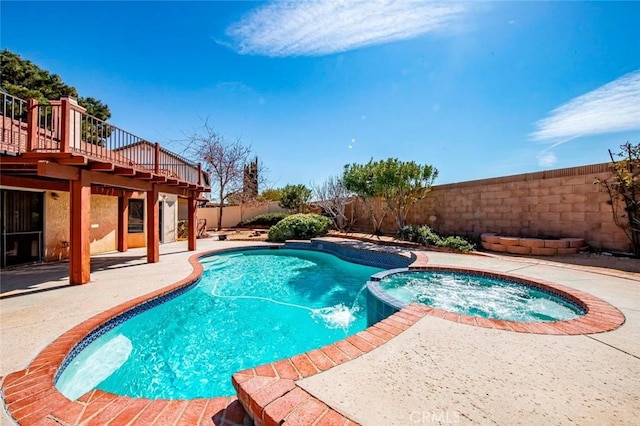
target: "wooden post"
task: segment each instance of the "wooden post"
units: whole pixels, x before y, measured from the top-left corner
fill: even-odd
[[[26,151],[31,152],[35,151],[38,147],[38,140],[37,136],[38,132],[38,121],[39,113],[38,102],[36,99],[30,98],[27,104],[27,138]]]
[[[118,197],[118,218],[117,241],[118,246],[117,250],[121,252],[126,252],[128,249],[127,234],[128,236],[128,208],[129,200],[132,195],[132,192],[125,192],[123,195]]]
[[[197,211],[196,207],[197,205],[196,192],[191,190],[188,200],[188,250],[192,251],[196,250],[197,226]]]
[[[156,185],[154,183],[151,190],[146,192],[147,222],[146,220],[147,244],[147,263],[155,263],[159,261],[159,206],[158,197],[159,193]]]
[[[90,240],[91,214],[90,210],[91,192],[91,184],[86,171],[80,171],[80,179],[70,181],[70,254],[69,271],[71,284],[84,284],[90,282]]]
[[[197,184],[200,186],[202,184],[201,180],[202,176],[202,170],[201,163],[198,163],[198,173]]]
[[[67,153],[71,152],[71,125],[70,121],[71,113],[71,108],[69,98],[61,98],[60,103],[60,127],[61,125],[60,134],[60,152]]]
[[[160,167],[160,163],[159,165],[160,157],[160,144],[156,142],[155,144],[154,159],[154,172],[159,175]]]

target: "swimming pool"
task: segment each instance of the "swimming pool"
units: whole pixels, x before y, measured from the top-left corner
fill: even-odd
[[[470,316],[520,322],[541,322],[564,321],[574,319],[585,314],[584,309],[566,297],[513,280],[467,272],[456,272],[436,269],[429,271],[415,271],[384,274],[379,274],[379,280],[368,284],[371,292],[382,294],[390,305],[397,309],[412,302],[420,303],[449,312]]]
[[[235,393],[230,378],[234,372],[298,354],[336,341],[367,328],[363,289],[370,276],[382,269],[344,261],[330,254],[310,250],[262,249],[229,252],[201,259],[204,271],[200,280],[186,291],[174,298],[135,315],[104,333],[69,360],[56,382],[56,387],[68,398],[75,399],[91,389],[96,388],[119,395],[149,398],[185,399],[231,395]]]

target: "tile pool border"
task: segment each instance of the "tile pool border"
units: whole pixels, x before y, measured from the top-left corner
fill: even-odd
[[[428,256],[423,252],[413,252],[415,260],[409,267],[379,273],[374,276],[373,280],[389,273],[404,271],[447,270],[453,272],[473,273],[489,277],[516,280],[572,300],[585,309],[586,314],[574,320],[544,323],[525,323],[473,317],[454,313],[416,303],[409,304],[363,331],[335,343],[283,360],[235,373],[232,377],[240,401],[257,426],[294,426],[302,424],[354,424],[350,420],[333,410],[321,401],[296,385],[296,381],[316,374],[359,357],[392,339],[426,316],[433,316],[447,320],[485,328],[545,335],[580,335],[610,331],[621,326],[625,321],[624,315],[617,309],[603,300],[584,292],[555,283],[480,269],[428,265]],[[336,423],[313,423],[320,415],[332,416]]]
[[[2,394],[7,413],[20,425],[35,424],[105,424],[109,422],[116,424],[133,424],[148,425],[160,423],[188,425],[199,424],[207,419],[215,421],[219,426],[242,424],[246,414],[236,397],[201,398],[190,400],[178,400],[135,398],[120,396],[99,390],[92,390],[74,401],[68,399],[58,391],[54,384],[56,375],[69,355],[83,342],[115,320],[140,307],[173,297],[172,293],[179,293],[193,284],[202,276],[203,268],[198,260],[202,257],[228,250],[224,249],[208,251],[192,255],[188,260],[193,269],[188,276],[168,286],[120,304],[88,319],[64,333],[47,346],[25,369],[8,374],[2,382]]]
[[[193,269],[188,276],[168,286],[125,302],[92,317],[59,336],[50,344],[24,369],[8,374],[2,381],[2,392],[3,402],[9,415],[20,424],[103,424],[110,422],[117,424],[134,424],[149,425],[155,422],[162,423],[190,425],[212,420],[218,425],[234,425],[243,423],[246,413],[236,397],[201,398],[190,400],[178,400],[135,398],[120,396],[99,390],[93,390],[73,401],[68,399],[58,391],[54,384],[58,375],[81,349],[116,325],[158,304],[177,296],[195,284],[202,274],[204,266],[198,261],[212,255],[237,251],[289,248],[302,248],[300,242],[291,242],[295,244],[274,244],[216,249],[194,254],[188,260]],[[356,259],[373,261],[380,258],[380,253],[372,252],[368,257],[362,249],[345,247],[337,250],[338,257],[358,263]],[[307,243],[305,248],[318,251],[330,252],[321,248],[314,248],[313,241]],[[338,243],[330,241],[321,241],[317,243],[335,247]],[[327,420],[335,419],[334,415],[328,413]],[[355,254],[355,259],[349,259],[349,253]],[[408,263],[415,258],[411,255],[411,259],[403,262]]]
[[[163,288],[128,301],[94,316],[69,330],[53,341],[25,369],[8,374],[2,383],[2,395],[8,414],[20,424],[106,424],[166,424],[189,425],[212,421],[219,425],[242,424],[247,413],[257,425],[302,425],[357,424],[332,409],[296,385],[296,380],[313,375],[358,357],[387,342],[427,315],[483,327],[543,334],[587,334],[611,330],[624,323],[624,316],[609,304],[588,294],[556,284],[544,283],[576,296],[587,304],[588,312],[581,320],[592,314],[588,323],[575,320],[559,323],[559,327],[521,330],[513,330],[505,321],[491,320],[470,322],[462,316],[417,304],[410,304],[398,312],[361,332],[327,346],[272,363],[235,373],[231,378],[239,396],[185,400],[155,400],[124,397],[93,389],[75,401],[68,400],[55,388],[54,379],[67,356],[84,340],[97,330],[127,312],[188,287],[200,278],[203,268],[198,260],[207,256],[231,251],[283,247],[265,245],[213,250],[192,255],[188,260],[194,269],[187,277]],[[414,251],[409,270],[429,269],[426,252]],[[494,275],[490,270],[481,272]]]
[[[385,271],[374,275],[367,284],[368,296],[375,300],[368,300],[368,314],[371,307],[375,309],[376,313],[385,315],[401,310],[405,304],[386,293],[377,282],[389,275],[430,271],[470,274],[483,277],[500,279],[528,286],[551,294],[571,302],[584,310],[584,314],[574,319],[563,321],[537,322],[522,322],[494,319],[490,319],[460,314],[433,307],[428,315],[442,318],[447,320],[480,327],[525,333],[555,335],[572,335],[593,334],[611,331],[624,324],[625,318],[622,312],[607,302],[590,294],[557,283],[535,279],[515,274],[498,272],[475,268],[442,266],[424,264],[424,265]]]

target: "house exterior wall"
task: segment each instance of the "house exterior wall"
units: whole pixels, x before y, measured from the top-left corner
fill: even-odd
[[[146,203],[144,203],[144,214],[145,220],[143,221],[144,225],[144,232],[140,233],[127,233],[127,244],[128,248],[133,248],[146,247],[146,242],[147,222],[146,218],[147,216],[146,207]],[[133,199],[145,199],[144,195],[139,196],[138,193],[134,193],[134,196],[130,197]]]
[[[163,234],[160,239],[164,243],[173,242],[177,240],[178,203],[178,196],[169,194],[164,194],[160,193],[160,198],[163,202],[163,228],[162,232]],[[147,223],[146,219],[148,214],[145,202],[144,207],[144,232],[140,233],[127,233],[127,243],[129,248],[133,248],[146,247]],[[145,199],[146,195],[136,195],[139,193],[133,193],[136,194],[130,198],[135,199]]]
[[[68,192],[58,192],[46,191],[44,199],[44,214],[45,218],[44,227],[44,260],[49,261],[65,259],[69,257],[70,225],[70,220],[69,216],[70,206],[70,197]]]
[[[168,193],[163,201],[163,235],[161,239],[163,243],[167,243],[176,241],[177,237],[178,206],[178,197],[174,195],[168,195]]]
[[[92,254],[113,251],[117,250],[118,205],[118,198],[113,196],[97,195],[91,195],[91,214],[90,253]]]
[[[44,241],[44,260],[49,261],[65,259],[69,256],[70,227],[69,210],[70,198],[68,192],[46,191],[44,202],[45,206]],[[94,254],[117,250],[117,197],[98,195],[91,195],[91,212],[90,253]]]
[[[606,179],[611,176],[608,164],[599,164],[451,184],[434,186],[428,196],[410,209],[406,223],[416,225],[427,224],[442,235],[459,235],[478,239],[483,232],[491,232],[506,236],[549,238],[583,238],[592,248],[619,251],[631,251],[630,243],[622,229],[615,224],[608,194],[601,186],[593,183],[595,178]],[[384,220],[383,232],[392,233],[398,232],[393,217],[388,215]],[[356,229],[371,231],[370,224],[365,214],[357,223]]]

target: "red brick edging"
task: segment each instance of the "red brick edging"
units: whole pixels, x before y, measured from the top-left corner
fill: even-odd
[[[590,295],[561,285],[541,282],[535,282],[522,277],[508,276],[481,270],[486,275],[514,278],[576,300],[587,312],[584,316],[570,321],[525,323],[467,316],[415,303],[405,306],[402,310],[359,333],[337,342],[290,358],[239,372],[233,375],[233,384],[237,391],[239,400],[257,425],[273,426],[320,425],[350,425],[354,423],[296,385],[295,381],[311,376],[356,358],[385,343],[405,330],[425,316],[432,316],[469,325],[518,332],[554,335],[565,335],[588,334],[613,330],[623,324],[625,319],[621,312],[606,302]],[[444,269],[426,266],[426,254],[409,267],[414,270]],[[446,268],[463,272],[479,271],[459,268]]]
[[[241,371],[233,375],[233,384],[238,393],[238,398],[257,426],[300,426],[305,425],[324,426],[337,425],[348,426],[357,424],[334,410],[296,385],[295,381],[314,375],[354,359],[380,346],[398,335],[425,316],[432,308],[420,304],[412,303],[393,315],[362,331],[332,344],[297,355],[291,358]]]
[[[549,281],[537,280],[514,274],[505,274],[483,269],[429,265],[424,263],[419,265],[413,264],[408,269],[416,271],[443,271],[465,273],[470,273],[483,276],[514,281],[558,295],[575,303],[584,309],[585,314],[572,320],[549,322],[522,322],[474,317],[429,307],[427,315],[474,326],[526,333],[556,335],[571,335],[592,334],[611,331],[623,325],[625,321],[624,315],[616,308],[604,300],[573,288]]]
[[[296,385],[295,381],[314,375],[356,358],[385,343],[405,330],[425,316],[433,316],[469,325],[495,329],[538,334],[583,334],[609,331],[622,325],[625,319],[621,312],[606,302],[588,294],[562,285],[528,279],[520,276],[500,274],[484,270],[429,266],[426,252],[414,251],[415,259],[408,269],[413,270],[446,269],[450,271],[478,273],[482,275],[516,280],[560,295],[574,301],[586,310],[586,314],[574,320],[544,323],[523,323],[473,317],[454,313],[416,303],[412,303],[396,313],[361,332],[335,343],[283,360],[238,372],[233,375],[233,384],[237,391],[239,400],[257,425],[273,426],[322,425],[349,425],[354,423]]]
[[[414,303],[363,331],[335,343],[283,360],[235,373],[232,378],[239,397],[202,398],[191,400],[155,400],[124,397],[97,390],[90,391],[75,401],[68,400],[54,387],[54,377],[66,357],[77,344],[94,330],[113,318],[146,302],[191,284],[201,276],[203,268],[197,259],[220,250],[194,254],[188,259],[194,270],[185,278],[164,288],[121,304],[87,320],[60,336],[37,356],[27,368],[7,375],[2,384],[2,392],[7,411],[21,425],[35,425],[86,424],[141,425],[164,424],[189,425],[211,423],[218,425],[242,425],[246,413],[259,425],[340,425],[344,426],[356,424],[317,399],[296,385],[295,381],[329,369],[365,354],[393,338],[427,315],[476,326],[528,333],[549,334],[587,334],[612,330],[623,324],[625,319],[621,312],[603,300],[565,286],[486,271],[454,268],[462,272],[473,272],[506,278],[514,278],[565,296],[582,305],[588,313],[576,320],[547,323],[521,323],[465,316]],[[425,252],[414,252],[416,258],[410,269],[416,270],[431,269]]]
[[[191,284],[201,276],[203,268],[198,259],[218,250],[192,255],[188,260],[194,269],[186,278],[161,289],[136,298],[99,314],[85,321],[63,334],[41,352],[30,364],[27,368],[7,375],[2,383],[3,400],[8,413],[21,425],[76,425],[80,424],[95,425],[141,425],[141,426],[166,424],[190,426],[197,424],[212,424],[227,426],[242,424],[246,414],[236,397],[201,398],[190,400],[154,400],[121,396],[98,390],[93,390],[74,401],[68,399],[58,391],[54,384],[54,377],[66,357],[79,342],[93,331],[113,318],[146,302]]]

